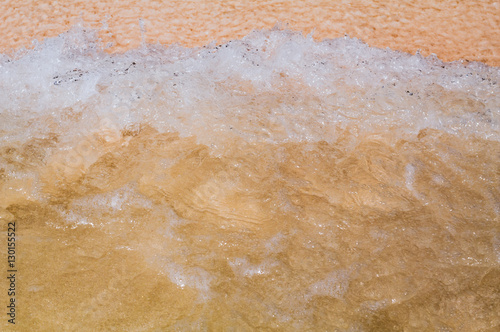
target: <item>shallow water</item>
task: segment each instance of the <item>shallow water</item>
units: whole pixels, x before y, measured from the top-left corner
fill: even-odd
[[[77,28],[14,57],[3,56],[0,61],[0,219],[16,222],[19,274],[18,328],[45,330],[197,330],[486,331],[500,327],[500,126],[499,69],[478,63],[444,63],[437,59],[372,48],[349,37],[319,42],[285,30],[260,31],[226,44],[195,48],[148,46],[122,54],[109,55],[100,48],[95,32]]]

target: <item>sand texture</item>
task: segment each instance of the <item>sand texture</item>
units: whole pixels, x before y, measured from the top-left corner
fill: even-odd
[[[254,29],[270,28],[278,22],[289,23],[290,28],[308,33],[314,31],[315,39],[334,38],[347,34],[352,37],[360,38],[371,46],[396,49],[414,54],[418,49],[424,56],[434,53],[444,61],[463,59],[483,62],[495,66],[500,65],[500,3],[496,1],[435,1],[431,0],[415,1],[406,0],[370,1],[163,1],[53,1],[3,0],[0,4],[0,26],[2,33],[0,48],[4,52],[13,48],[30,47],[32,40],[55,36],[65,31],[76,22],[84,20],[96,27],[102,27],[102,21],[106,20],[108,27],[101,32],[102,41],[115,43],[109,51],[120,51],[137,47],[141,41],[139,19],[143,18],[146,30],[144,39],[149,43],[171,44],[177,42],[187,46],[201,46],[215,40],[222,41],[243,37]]]
[[[494,332],[500,329],[500,77],[498,4],[490,1],[350,1],[238,2],[2,1],[0,7],[0,97],[0,283],[0,331],[328,331],[348,332],[405,331]],[[272,28],[276,21],[288,22],[292,30]],[[33,47],[32,40],[53,37]]]

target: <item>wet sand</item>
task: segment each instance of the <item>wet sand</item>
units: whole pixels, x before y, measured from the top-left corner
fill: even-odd
[[[107,28],[98,32],[103,44],[115,43],[101,54],[91,33],[77,30],[26,62],[4,63],[0,91],[10,91],[8,96],[0,94],[0,218],[6,231],[9,222],[16,222],[17,331],[186,331],[256,331],[330,330],[337,331],[495,331],[500,325],[499,122],[498,72],[481,64],[455,63],[374,50],[347,40],[317,45],[291,33],[266,31],[251,38],[197,50],[150,48],[141,52],[119,55],[142,44],[138,18],[144,19],[144,41],[193,47],[241,38],[254,29],[271,28],[277,20],[290,23],[290,29],[313,33],[316,40],[351,35],[372,46],[428,55],[433,52],[444,61],[463,59],[499,66],[499,5],[492,2],[339,2],[305,1],[289,3],[273,1],[244,4],[235,1],[190,3],[80,2],[68,3],[3,1],[1,52],[29,46],[33,38],[55,37],[82,19],[100,30],[107,14]],[[2,270],[7,262],[7,237],[2,235]],[[1,278],[2,305],[7,302],[8,279]],[[0,329],[13,329],[5,314]]]

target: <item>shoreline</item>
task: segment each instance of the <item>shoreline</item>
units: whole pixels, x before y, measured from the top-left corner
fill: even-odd
[[[101,31],[100,36],[104,44],[114,43],[108,51],[112,53],[137,48],[142,42],[140,19],[144,22],[144,38],[147,43],[167,45],[177,43],[187,47],[202,46],[214,41],[222,42],[247,36],[253,29],[270,29],[277,23],[288,24],[287,28],[307,34],[312,33],[316,41],[345,36],[360,39],[371,47],[388,48],[412,54],[419,51],[424,57],[434,53],[443,61],[465,60],[482,62],[490,66],[500,66],[500,18],[493,13],[499,10],[499,3],[474,1],[465,3],[422,1],[415,5],[392,0],[383,2],[375,1],[331,3],[324,1],[297,1],[292,4],[280,1],[263,1],[248,3],[229,1],[223,3],[212,1],[197,3],[170,1],[163,3],[152,2],[141,3],[139,8],[134,8],[135,2],[130,1],[119,3],[104,1],[77,2],[73,4],[52,2],[46,0],[33,3],[26,1],[5,1],[0,11],[1,25],[4,37],[0,42],[0,52],[4,53],[32,45],[32,41],[53,37],[68,30],[74,24],[82,21]]]

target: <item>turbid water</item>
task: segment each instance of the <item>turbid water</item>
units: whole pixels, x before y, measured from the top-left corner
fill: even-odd
[[[480,63],[443,63],[439,59],[368,47],[357,39],[343,38],[319,42],[286,30],[258,31],[241,40],[198,48],[148,46],[112,56],[102,50],[94,32],[78,28],[19,54],[0,58],[0,214],[3,224],[16,221],[18,330],[122,330],[137,331],[184,330],[371,331],[493,331],[500,327],[500,70]],[[8,259],[2,250],[2,263]]]

